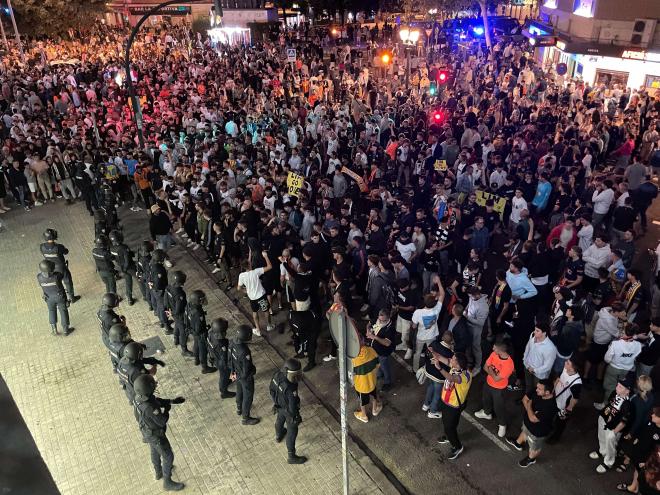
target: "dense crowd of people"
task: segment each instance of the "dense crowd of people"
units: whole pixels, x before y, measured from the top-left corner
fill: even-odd
[[[660,172],[660,95],[641,89],[599,85],[567,78],[539,65],[525,46],[499,41],[492,49],[457,50],[448,40],[429,49],[407,82],[402,53],[395,49],[392,64],[375,68],[372,63],[385,37],[377,31],[365,49],[357,52],[302,24],[299,28],[250,46],[213,46],[209,40],[174,27],[145,30],[135,43],[133,71],[125,75],[119,60],[125,32],[104,27],[81,39],[33,42],[27,49],[29,64],[9,55],[1,76],[0,112],[1,153],[0,212],[8,211],[7,195],[25,210],[62,198],[70,204],[80,198],[94,216],[102,183],[133,210],[148,209],[150,234],[163,251],[178,243],[194,252],[201,249],[225,290],[244,289],[250,301],[255,335],[274,330],[271,315],[287,307],[299,357],[307,355],[306,372],[316,366],[319,323],[330,304],[338,303],[358,321],[364,319],[361,354],[353,360],[353,381],[361,402],[355,417],[366,424],[384,408],[381,396],[395,386],[392,353],[408,361],[427,390],[422,408],[430,419],[441,419],[452,460],[464,451],[456,429],[474,378],[483,373],[481,421],[498,420],[498,434],[517,450],[528,449],[519,466],[536,464],[545,443],[558,442],[587,386],[604,392],[598,403],[598,448],[590,454],[599,473],[634,468],[634,479],[618,488],[635,493],[658,493],[660,405],[653,391],[660,386],[660,283],[655,262],[635,244],[648,232],[647,210],[657,195]],[[515,437],[503,403],[506,391],[522,390],[522,431]],[[133,79],[144,118],[145,149],[141,149],[124,80]],[[287,63],[284,47],[297,48],[298,60]],[[337,358],[334,343],[325,361]],[[437,78],[441,72],[451,74],[444,84]]]

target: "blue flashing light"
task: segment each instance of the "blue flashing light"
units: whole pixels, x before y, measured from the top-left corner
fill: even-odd
[[[481,36],[484,34],[484,28],[480,26],[473,28],[474,35]]]

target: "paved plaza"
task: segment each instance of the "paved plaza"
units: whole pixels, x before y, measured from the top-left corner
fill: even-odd
[[[153,494],[161,492],[161,483],[155,482],[147,445],[142,443],[132,409],[111,370],[109,358],[101,342],[96,314],[104,290],[91,258],[94,224],[82,205],[66,206],[61,200],[27,213],[13,211],[2,218],[7,229],[0,234],[1,280],[0,371],[62,495],[119,494]],[[131,307],[123,302],[117,311],[125,316],[135,341],[159,336],[166,350],[160,357],[168,365],[157,372],[157,395],[168,398],[185,396],[185,404],[172,407],[168,433],[175,455],[174,478],[187,484],[185,493],[224,494],[320,494],[341,492],[341,449],[338,423],[303,385],[300,389],[303,422],[298,439],[298,452],[310,459],[304,466],[291,466],[286,463],[286,446],[275,443],[268,383],[282,359],[263,340],[257,339],[251,344],[257,370],[254,412],[263,422],[253,427],[241,426],[233,399],[219,401],[216,374],[202,375],[191,359],[183,358],[142,301]],[[42,232],[49,227],[59,230],[59,240],[71,251],[68,257],[76,291],[83,298],[69,309],[75,331],[70,337],[53,337],[50,333],[46,310],[36,278]],[[196,263],[176,248],[170,253],[177,268],[188,273],[187,291],[200,288],[207,292],[209,319],[221,316],[230,320],[230,327],[245,320]],[[351,492],[361,494],[396,493],[385,477],[358,448],[352,445],[350,462]],[[128,244],[134,246],[146,235],[146,212],[129,213],[144,224],[143,232],[126,232]],[[37,493],[19,488],[11,494]],[[119,292],[123,297],[123,281],[118,282]]]

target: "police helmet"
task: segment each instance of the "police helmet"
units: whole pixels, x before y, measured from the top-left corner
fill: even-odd
[[[58,232],[54,229],[50,228],[48,228],[43,234],[45,241],[54,241],[56,240],[58,236]]]
[[[240,342],[249,342],[252,338],[252,329],[247,325],[240,325],[237,330],[237,340]]]
[[[291,358],[286,360],[283,365],[282,370],[286,375],[287,380],[293,383],[296,383],[300,381],[302,377],[302,369],[300,361],[296,359]]]
[[[149,399],[150,395],[151,397],[155,391],[156,387],[156,382],[153,376],[149,374],[142,374],[135,379],[133,386],[135,397],[138,402],[143,402]]]
[[[102,234],[96,238],[95,243],[96,247],[98,248],[107,247],[108,243],[108,237]]]
[[[157,249],[153,251],[152,256],[152,262],[157,263],[163,263],[165,260],[165,252],[161,249]]]
[[[125,324],[121,323],[116,323],[110,327],[108,335],[110,342],[116,343],[127,342],[129,341],[131,337],[130,332],[128,328]]]
[[[205,293],[201,290],[194,290],[189,297],[187,302],[191,305],[196,306],[202,306],[207,304],[207,299]]]
[[[123,235],[120,231],[116,230],[112,230],[109,234],[109,238],[112,243],[115,244],[119,244],[124,241],[123,240]]]
[[[54,271],[55,267],[54,263],[48,260],[42,260],[39,264],[39,269],[41,273],[47,275],[51,275]]]
[[[125,347],[123,351],[123,357],[133,362],[140,360],[143,356],[143,345],[136,342],[129,342]]]
[[[110,308],[114,308],[118,306],[119,304],[119,297],[114,293],[110,293],[110,292],[103,295],[102,300],[102,304]]]
[[[228,327],[228,323],[226,319],[222,318],[215,318],[211,323],[210,333],[214,334],[219,338],[226,338],[226,332]]]
[[[172,273],[172,282],[174,286],[179,287],[184,285],[187,279],[186,275],[184,272],[180,271],[177,270]]]

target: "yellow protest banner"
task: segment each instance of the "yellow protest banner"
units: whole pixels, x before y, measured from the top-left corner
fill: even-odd
[[[293,172],[289,172],[287,178],[288,193],[289,195],[298,197],[300,190],[304,185],[304,177]]]
[[[347,175],[357,182],[358,185],[361,192],[368,192],[369,189],[363,178],[358,174],[345,166],[342,166],[341,172]]]
[[[447,171],[447,164],[446,160],[441,159],[437,159],[434,164],[434,170],[443,172]]]
[[[487,200],[492,200],[494,204],[493,210],[500,214],[501,219],[503,220],[503,216],[507,203],[507,198],[503,197],[490,193],[484,191],[478,190],[476,193],[476,203],[481,206],[485,206]]]

